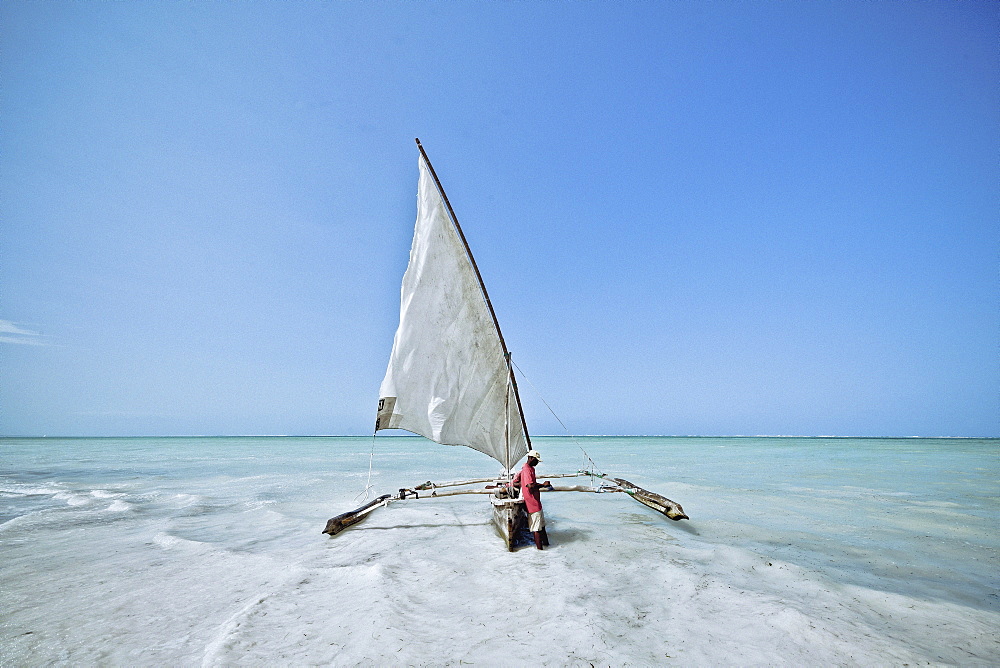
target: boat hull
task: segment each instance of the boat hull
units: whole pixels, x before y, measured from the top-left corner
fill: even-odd
[[[527,529],[527,513],[522,499],[503,499],[493,497],[491,501],[492,505],[492,518],[494,526],[498,533],[505,541],[508,551],[514,551],[517,544],[519,535]]]

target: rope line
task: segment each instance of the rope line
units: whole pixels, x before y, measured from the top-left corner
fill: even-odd
[[[568,436],[570,436],[574,442],[584,455],[586,462],[589,462],[591,472],[597,471],[603,475],[604,472],[600,469],[582,446],[575,435],[570,431],[548,403],[537,388],[515,362],[511,358],[511,363],[524,379],[528,383],[545,406],[562,427]],[[591,474],[591,484],[594,485],[594,476]],[[587,468],[587,464],[585,463],[584,468]]]
[[[368,500],[371,493],[372,485],[371,480],[376,437],[375,433],[373,433],[372,440],[372,448],[370,458],[368,477],[367,483],[363,491],[356,495],[355,500],[364,495],[364,501]]]

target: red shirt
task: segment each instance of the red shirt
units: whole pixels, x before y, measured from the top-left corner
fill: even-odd
[[[518,475],[521,488],[521,494],[524,501],[528,513],[532,513],[541,511],[542,507],[538,491],[531,488],[531,485],[536,482],[535,469],[526,462]]]

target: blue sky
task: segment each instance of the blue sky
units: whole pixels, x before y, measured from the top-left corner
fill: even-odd
[[[398,293],[413,227],[419,136],[442,179],[477,258],[517,365],[529,429],[536,434],[561,434],[533,386],[577,434],[1000,435],[1000,228],[999,5],[993,2],[614,2],[418,3],[14,2],[0,5],[0,435],[369,434],[398,316]]]

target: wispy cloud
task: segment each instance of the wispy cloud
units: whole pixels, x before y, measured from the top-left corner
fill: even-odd
[[[42,339],[42,335],[34,331],[22,328],[12,321],[0,319],[0,343],[7,343],[23,345],[47,345]]]

